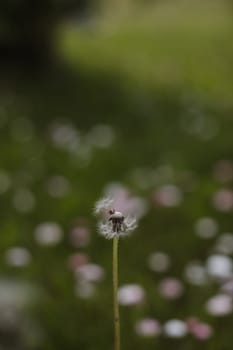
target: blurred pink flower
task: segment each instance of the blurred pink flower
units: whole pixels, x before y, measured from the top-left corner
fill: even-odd
[[[151,337],[159,335],[161,332],[161,326],[159,322],[157,320],[149,318],[145,318],[137,322],[135,326],[135,330],[138,335],[146,337]]]
[[[167,184],[167,185],[160,186],[155,192],[153,198],[155,204],[164,207],[172,207],[179,206],[181,203],[183,199],[183,195],[180,189],[176,186],[171,184]]]
[[[197,339],[202,340],[206,340],[210,338],[213,334],[213,328],[209,325],[206,323],[204,323],[195,318],[190,318],[186,323],[188,327],[190,333]]]
[[[79,248],[81,247],[85,247],[89,244],[90,240],[90,233],[89,229],[85,226],[76,226],[71,230],[70,237],[71,244],[75,247]]]
[[[118,296],[119,304],[126,306],[131,305],[135,305],[140,304],[144,301],[145,297],[145,292],[143,288],[139,285],[135,284],[129,284],[127,285],[121,286],[118,291]]]
[[[232,298],[228,295],[223,294],[219,294],[209,299],[206,304],[206,309],[208,313],[214,316],[224,316],[232,313],[233,309],[233,307]]]
[[[70,255],[68,259],[68,265],[70,269],[74,271],[81,267],[81,266],[86,265],[89,261],[89,256],[87,254],[81,253],[75,253],[71,255]]]
[[[98,282],[104,279],[105,273],[104,268],[99,265],[91,263],[87,263],[80,266],[76,269],[76,275],[79,280],[90,282]]]
[[[224,212],[231,211],[229,210],[233,209],[233,191],[231,190],[226,189],[222,189],[216,192],[215,193],[213,197],[213,206],[218,210]]]
[[[221,286],[221,290],[222,292],[230,295],[233,296],[233,279],[230,279],[230,280],[226,282]]]
[[[142,217],[146,214],[147,210],[147,206],[146,202],[142,198],[135,196],[133,196],[127,188],[121,184],[117,183],[109,183],[111,184],[107,185],[104,192],[106,197],[113,198],[113,202],[112,205],[120,211],[129,216],[135,216],[140,219]]]
[[[160,294],[165,298],[170,299],[176,299],[182,296],[184,289],[183,285],[181,281],[175,278],[165,278],[160,282],[159,287],[158,289]]]

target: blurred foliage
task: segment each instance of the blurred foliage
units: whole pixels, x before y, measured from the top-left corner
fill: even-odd
[[[139,283],[146,289],[147,301],[139,306],[121,308],[122,324],[122,349],[169,349],[173,347],[182,350],[204,349],[232,350],[232,314],[222,318],[214,318],[207,313],[204,307],[206,300],[220,289],[214,281],[205,286],[192,286],[184,280],[185,294],[179,301],[167,301],[162,298],[157,289],[161,276],[149,270],[147,264],[148,255],[155,251],[166,251],[173,263],[167,274],[183,279],[184,268],[191,259],[204,262],[213,249],[216,237],[206,241],[193,234],[193,224],[201,217],[212,216],[219,224],[221,232],[232,231],[232,212],[221,212],[214,207],[212,201],[215,192],[225,187],[231,188],[232,182],[224,186],[213,177],[213,167],[221,159],[232,159],[233,104],[232,65],[232,25],[231,16],[223,2],[206,3],[194,2],[179,6],[169,3],[159,5],[149,11],[119,20],[106,19],[81,25],[73,21],[61,27],[58,45],[59,51],[67,65],[59,70],[54,69],[35,79],[25,78],[22,73],[18,78],[6,76],[1,82],[0,105],[0,170],[9,177],[9,185],[2,188],[0,208],[1,290],[4,280],[27,281],[37,289],[36,303],[18,313],[14,324],[0,317],[0,345],[6,349],[57,349],[109,350],[112,345],[111,243],[96,235],[95,220],[92,216],[93,204],[108,183],[121,182],[147,201],[149,210],[134,236],[120,243],[120,284]],[[185,319],[191,316],[197,316],[213,325],[214,337],[202,343],[189,335],[183,339],[171,339],[164,337],[145,339],[135,334],[134,327],[135,321],[144,317],[157,317],[162,323],[171,318]],[[107,276],[96,288],[96,293],[92,298],[83,299],[75,294],[75,279],[66,262],[72,253],[86,253],[91,261],[104,267]],[[61,243],[53,247],[38,245],[34,233],[37,226],[44,222],[57,222],[63,229],[65,234]],[[169,208],[155,206],[153,199],[154,191],[168,182],[182,189],[184,199],[180,206]],[[53,129],[62,124],[78,133],[82,146],[77,150],[60,148],[52,141]],[[73,225],[84,218],[92,231],[91,242],[87,247],[76,248],[71,245],[69,235]],[[6,250],[15,246],[26,247],[33,258],[27,266],[18,268],[7,263],[5,257]],[[114,131],[114,142],[105,148],[94,145],[92,139],[96,127],[105,125]],[[53,196],[48,190],[48,185],[54,176],[60,176],[69,182],[71,190],[60,197]]]
[[[6,61],[27,61],[27,63],[39,63],[43,61],[47,61],[50,56],[54,55],[53,48],[53,43],[57,22],[68,15],[71,16],[78,16],[84,15],[90,5],[90,1],[86,0],[68,0],[64,1],[58,0],[37,0],[39,1],[23,0],[18,1],[12,0],[3,0],[0,4],[0,59]]]

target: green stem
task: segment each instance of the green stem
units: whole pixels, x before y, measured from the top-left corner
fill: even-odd
[[[120,319],[119,315],[118,294],[118,241],[119,241],[118,237],[114,237],[113,240],[113,295],[114,315],[114,350],[120,350]]]

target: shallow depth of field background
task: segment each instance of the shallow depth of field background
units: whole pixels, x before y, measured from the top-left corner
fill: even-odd
[[[92,2],[86,11],[68,13],[58,24],[53,42],[55,50],[47,63],[33,62],[25,55],[18,60],[20,48],[13,58],[7,55],[0,63],[0,266],[0,350],[48,349],[111,350],[113,342],[112,308],[111,255],[112,243],[97,234],[93,208],[96,200],[107,194],[116,196],[119,201],[131,207],[140,218],[139,227],[131,237],[120,242],[120,286],[122,350],[179,349],[231,350],[233,346],[233,264],[232,260],[233,248],[233,51],[233,3],[229,0],[173,0],[148,1],[112,1]],[[4,56],[4,48],[0,52]]]

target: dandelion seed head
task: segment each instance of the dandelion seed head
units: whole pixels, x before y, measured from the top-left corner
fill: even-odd
[[[136,218],[130,217],[126,217],[124,221],[124,225],[122,225],[122,229],[116,233],[113,229],[112,223],[109,221],[101,222],[101,220],[98,224],[98,231],[100,234],[101,235],[108,239],[112,239],[115,237],[122,237],[129,236],[137,227],[137,222]]]
[[[128,236],[132,231],[136,229],[137,225],[137,218],[130,215],[125,215],[125,213],[120,212],[116,206],[115,208],[115,203],[114,199],[108,198],[104,198],[96,202],[95,209],[95,214],[100,216],[100,220],[98,224],[98,232],[103,236],[108,239],[112,239],[115,237],[119,237]]]

